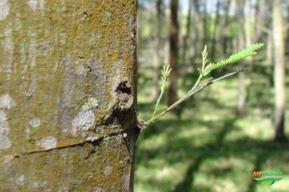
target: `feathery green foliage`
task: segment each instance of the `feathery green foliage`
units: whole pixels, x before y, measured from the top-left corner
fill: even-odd
[[[199,75],[197,80],[192,87],[187,93],[186,95],[185,95],[170,106],[169,106],[164,110],[157,114],[160,102],[162,98],[165,91],[167,80],[171,71],[171,69],[168,65],[164,65],[161,74],[161,86],[160,95],[157,100],[153,113],[153,114],[149,121],[145,122],[146,126],[152,123],[156,120],[158,119],[169,111],[173,109],[181,103],[188,99],[190,97],[195,93],[203,89],[206,85],[200,88],[200,84],[201,84],[203,79],[207,76],[213,71],[220,68],[230,64],[235,63],[250,56],[252,56],[256,54],[258,50],[259,50],[265,45],[261,43],[256,43],[242,50],[241,51],[231,55],[229,58],[223,60],[216,63],[211,63],[207,65],[208,61],[208,55],[207,46],[205,46],[203,51],[202,52],[202,66],[200,70],[199,68]],[[215,82],[231,76],[240,73],[237,71],[223,76],[219,78],[215,79],[214,83]]]
[[[164,65],[162,70],[161,73],[161,87],[160,94],[157,100],[154,110],[152,117],[153,118],[154,118],[159,106],[159,104],[162,98],[165,91],[165,89],[169,75],[170,75],[171,69],[169,66],[170,65]]]
[[[216,63],[210,63],[210,64],[206,66],[205,70],[203,72],[203,76],[205,76],[209,75],[212,71],[222,67],[229,64],[235,63],[250,56],[252,56],[256,54],[258,50],[259,50],[265,45],[261,43],[256,43],[244,49],[239,52],[232,55],[228,58],[223,60]]]

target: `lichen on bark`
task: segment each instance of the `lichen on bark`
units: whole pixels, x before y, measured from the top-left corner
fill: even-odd
[[[135,34],[136,0],[89,0],[77,1],[55,0],[26,0],[22,1],[10,0],[5,3],[6,14],[0,14],[0,113],[4,119],[0,124],[0,165],[0,182],[1,190],[10,191],[128,191],[130,180],[135,138],[135,131],[136,59]],[[120,93],[117,88],[124,82],[130,92]]]

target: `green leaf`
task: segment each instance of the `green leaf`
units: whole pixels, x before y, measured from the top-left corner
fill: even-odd
[[[226,59],[223,60],[216,63],[212,63],[207,66],[206,67],[204,71],[203,76],[205,76],[209,75],[212,71],[220,68],[229,64],[235,63],[241,60],[254,55],[258,52],[257,51],[261,49],[264,45],[263,43],[257,43],[247,47],[247,48],[240,51],[239,52],[232,55]]]
[[[270,185],[272,185],[278,181],[279,181],[283,178],[255,178],[255,180],[261,184],[266,185],[272,186]]]

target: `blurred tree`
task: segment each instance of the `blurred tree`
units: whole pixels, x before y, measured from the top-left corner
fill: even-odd
[[[267,41],[266,56],[266,62],[265,62],[267,66],[272,66],[274,61],[273,58],[273,51],[274,53],[273,44],[273,39],[272,35],[273,37],[272,31],[268,33],[267,36]]]
[[[219,26],[220,20],[220,12],[221,4],[221,0],[217,0],[216,5],[216,9],[214,22],[212,36],[211,49],[210,54],[210,58],[213,60],[215,60],[216,50],[217,32],[217,30]]]
[[[207,4],[207,2],[205,1],[201,1],[203,9],[202,12],[203,10],[203,16],[202,20],[203,26],[203,46],[201,47],[204,47],[208,42],[209,36],[208,31],[209,33],[208,26],[209,22],[208,21]]]
[[[193,35],[192,39],[193,39],[191,46],[192,44],[193,54],[189,57],[192,58],[196,58],[196,56],[200,56],[197,54],[201,53],[201,51],[203,47],[202,36],[201,37],[202,26],[200,22],[201,20],[202,22],[202,17],[200,7],[201,5],[200,0],[194,0],[192,1],[194,9],[193,10],[193,16],[192,21],[193,25]],[[192,64],[195,64],[195,61],[193,61]],[[196,66],[193,66],[193,68],[196,68]]]
[[[229,9],[231,5],[231,0],[224,0],[223,6],[224,8],[224,17],[222,25],[222,30],[224,31],[220,34],[222,34],[223,41],[222,39],[223,53],[225,56],[227,53],[229,37],[230,29],[230,25],[229,27],[230,21],[229,13],[230,9]]]
[[[273,59],[273,51],[274,53],[273,47],[273,43],[272,24],[272,15],[267,13],[271,13],[273,11],[272,7],[273,7],[271,2],[267,0],[261,0],[259,3],[259,11],[258,18],[256,21],[256,31],[256,39],[258,40],[262,39],[262,35],[258,36],[261,32],[266,35],[264,39],[263,37],[263,41],[266,41],[266,58],[265,65],[269,66],[271,69],[271,65],[272,67],[274,62]],[[273,74],[271,79],[271,76],[270,79],[271,85],[273,85]],[[258,32],[259,30],[259,34]]]
[[[261,39],[262,31],[262,27],[266,26],[263,23],[266,21],[263,21],[263,16],[265,4],[264,6],[262,0],[258,0],[260,1],[256,1],[255,6],[255,17],[254,22],[255,24],[254,28],[255,32],[255,36],[254,41],[258,41],[257,42]]]
[[[274,0],[273,3],[273,35],[274,57],[274,76],[275,98],[275,116],[274,120],[275,128],[275,138],[277,141],[281,141],[285,139],[285,135],[284,131],[285,127],[285,91],[285,82],[284,78],[285,68],[285,53],[283,22],[281,4],[281,0]]]
[[[171,20],[170,29],[170,53],[169,58],[170,56],[169,62],[170,60],[170,66],[172,70],[171,74],[170,75],[170,82],[168,92],[168,105],[172,105],[177,99],[177,78],[178,70],[177,72],[178,52],[178,34],[179,30],[178,17],[178,0],[171,0],[170,5],[171,17],[170,15]]]
[[[155,51],[154,51],[156,59],[154,59],[154,65],[155,71],[153,79],[153,85],[152,96],[153,100],[156,100],[159,94],[159,83],[160,69],[164,62],[164,55],[163,57],[164,47],[163,33],[164,23],[164,4],[163,0],[156,0],[155,4],[156,6],[156,10],[157,20],[155,24],[156,24],[156,38],[154,41],[156,45],[153,47],[155,47]]]
[[[245,0],[243,11],[244,25],[244,29],[245,35],[244,33],[245,43],[245,47],[246,47],[252,44],[251,36],[252,34],[251,29],[252,25],[251,20],[251,1],[249,0]],[[246,90],[245,77],[245,73],[240,73],[239,76],[239,88],[238,99],[237,110],[239,115],[243,115],[245,113],[245,109],[246,95],[247,95]],[[250,58],[246,60],[249,61],[252,59]]]
[[[191,33],[192,16],[193,2],[195,0],[189,0],[189,6],[187,14],[186,23],[186,30],[185,35],[183,41],[183,47],[182,54],[181,58],[182,60],[181,64],[186,64],[187,58],[188,41]]]

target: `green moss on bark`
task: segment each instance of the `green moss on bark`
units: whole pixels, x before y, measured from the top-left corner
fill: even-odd
[[[38,185],[38,179],[45,189],[60,190],[62,175],[65,179],[66,186],[73,191],[82,191],[97,190],[92,187],[99,187],[107,191],[115,187],[113,191],[123,191],[124,180],[130,173],[131,159],[125,140],[120,138],[123,132],[133,129],[134,114],[133,109],[128,111],[132,117],[127,120],[131,123],[125,124],[115,114],[114,108],[118,103],[116,88],[120,82],[125,81],[131,85],[132,97],[135,97],[135,24],[136,4],[135,0],[68,1],[56,0],[36,1],[36,5],[32,5],[25,1],[9,0],[9,12],[6,18],[0,21],[0,95],[8,94],[15,101],[15,105],[9,109],[1,109],[7,116],[8,128],[5,133],[11,143],[11,147],[0,151],[0,166],[5,168],[0,170],[0,185],[8,191],[16,190],[14,181],[21,185],[17,190],[22,191],[38,191],[31,188]],[[81,143],[91,137],[99,138],[120,131],[119,137],[114,137],[110,140],[103,140],[95,146],[88,142],[83,145],[25,156],[17,155],[33,151],[45,150],[47,148],[60,147]],[[92,97],[98,101],[99,105],[84,112],[82,106]],[[108,176],[103,174],[106,158],[113,170]],[[36,118],[40,120],[38,128],[31,126],[31,120]],[[83,157],[91,152],[93,147],[95,152],[86,159]],[[74,123],[75,118],[79,118],[81,123]]]

